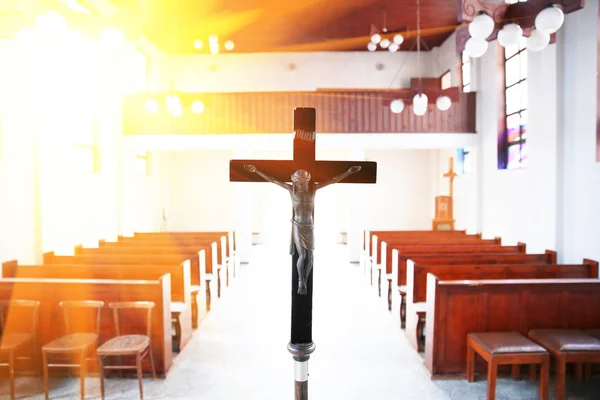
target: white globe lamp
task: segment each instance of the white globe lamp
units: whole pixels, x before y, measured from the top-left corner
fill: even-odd
[[[371,36],[371,42],[375,43],[373,44],[378,44],[381,40],[381,35],[377,33],[376,33]]]
[[[373,42],[369,42],[367,46],[367,49],[372,52],[376,50],[378,45]]]
[[[192,102],[191,107],[192,112],[196,114],[200,114],[205,110],[205,106],[203,102],[199,100],[196,100]]]
[[[386,38],[383,38],[379,44],[383,49],[389,48],[388,47],[390,44],[390,40]]]
[[[539,30],[546,32],[550,34],[556,32],[562,25],[564,21],[564,14],[562,10],[559,5],[553,4],[543,9],[536,17],[535,20],[535,27]]]
[[[488,43],[485,39],[481,39],[469,38],[465,44],[465,50],[470,57],[474,58],[478,58],[484,55],[488,48]]]
[[[404,39],[403,35],[399,34],[395,34],[393,38],[393,43],[394,43],[399,46],[403,43]]]
[[[388,50],[393,53],[397,51],[399,49],[399,45],[394,42],[389,45]]]
[[[390,109],[392,112],[393,113],[397,114],[401,113],[404,109],[405,106],[403,100],[399,99],[394,99],[390,104]]]
[[[446,95],[442,95],[437,98],[436,103],[437,108],[441,111],[446,111],[450,108],[452,103],[450,98]]]
[[[508,47],[518,45],[519,41],[523,34],[522,28],[518,24],[514,23],[509,23],[502,28],[498,33],[498,37],[497,38],[499,43],[504,47]]]
[[[534,52],[541,51],[546,48],[550,41],[550,34],[546,32],[542,31],[538,29],[534,29],[531,34],[527,40],[527,49]]]
[[[469,32],[470,36],[476,39],[481,39],[485,40],[492,34],[495,24],[493,18],[487,14],[483,12],[476,15],[468,27]]]
[[[413,101],[413,111],[415,115],[420,116],[424,115],[426,112],[428,103],[428,99],[426,95],[422,93],[414,96]]]

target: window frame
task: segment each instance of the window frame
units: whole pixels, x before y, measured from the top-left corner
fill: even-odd
[[[500,143],[498,169],[511,170],[524,169],[527,165],[527,140],[526,136],[527,132],[527,118],[524,126],[522,123],[523,118],[523,114],[527,115],[529,99],[527,98],[524,105],[522,91],[519,95],[519,107],[508,114],[508,92],[511,88],[520,87],[528,84],[528,75],[526,70],[524,75],[522,69],[523,63],[521,58],[524,53],[528,64],[528,57],[526,44],[524,40],[521,40],[515,53],[507,57],[507,50],[503,48],[503,68],[502,72],[503,76],[504,116],[504,126]],[[514,59],[518,59],[519,71],[519,76],[517,81],[507,86],[507,65],[509,61]],[[518,130],[518,139],[509,142],[509,118],[519,117]],[[509,166],[509,159],[510,149],[519,146],[519,161],[517,165],[513,166]],[[525,68],[528,68],[526,63]],[[525,158],[522,154],[525,153]]]
[[[449,69],[443,73],[440,77],[440,88],[443,90],[447,89],[451,87],[452,87],[452,78],[451,69]],[[445,88],[443,84],[444,82],[444,78],[448,76],[449,78],[449,85],[446,87]]]
[[[142,153],[140,152],[136,153],[135,157],[134,172],[136,177],[142,178],[146,178],[150,177],[150,151],[146,151]],[[145,166],[145,172],[143,175],[138,173],[137,162],[140,160],[144,160]]]
[[[467,93],[471,92],[471,87],[472,65],[472,59],[468,55],[464,49],[461,54],[460,62],[461,80],[461,90],[463,93]],[[465,80],[464,71],[465,67],[467,67],[469,71],[469,80],[465,84]],[[467,61],[464,61],[466,57]],[[464,89],[467,88],[467,90]]]

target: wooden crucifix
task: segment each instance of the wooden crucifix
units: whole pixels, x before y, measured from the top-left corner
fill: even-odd
[[[456,176],[459,176],[454,172],[453,168],[454,164],[454,160],[452,156],[449,159],[449,170],[443,176],[447,178],[449,178],[449,194],[450,198],[453,198],[453,181]]]
[[[449,168],[448,172],[444,173],[442,177],[449,178],[449,196],[437,196],[435,199],[435,216],[432,222],[432,230],[454,230],[453,205],[453,181],[456,176],[459,176],[453,171],[454,161],[450,156],[449,163]]]
[[[292,201],[292,238],[290,246],[292,257],[292,289],[291,338],[288,349],[295,359],[295,400],[308,400],[308,360],[315,347],[312,338],[312,319],[313,261],[314,239],[313,231],[314,215],[314,198],[317,190],[333,183],[376,183],[376,163],[361,161],[323,161],[315,159],[316,147],[316,108],[294,108],[294,123],[293,160],[230,160],[230,182],[271,182],[289,191]]]

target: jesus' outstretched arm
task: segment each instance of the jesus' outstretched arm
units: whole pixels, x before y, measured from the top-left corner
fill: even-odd
[[[343,173],[334,177],[333,178],[329,180],[324,182],[320,182],[316,184],[316,189],[320,189],[329,185],[337,183],[341,181],[350,175],[358,172],[361,170],[361,166],[353,166]]]
[[[249,164],[251,165],[244,165],[244,169],[245,169],[250,172],[256,173],[257,174],[266,180],[279,186],[289,191],[293,190],[292,189],[292,185],[286,183],[278,180],[271,176],[264,173],[258,169],[253,165]]]

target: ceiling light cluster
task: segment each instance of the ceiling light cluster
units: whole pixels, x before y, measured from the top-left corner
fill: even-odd
[[[220,43],[218,35],[209,35],[208,40],[209,50],[211,54],[218,54],[220,51]],[[232,51],[235,47],[235,43],[231,40],[226,40],[223,46],[226,51]],[[200,39],[196,39],[193,44],[195,49],[200,50],[204,47],[204,42]]]
[[[535,18],[535,27],[527,40],[527,48],[532,51],[542,51],[549,43],[551,34],[556,32],[562,25],[564,21],[564,14],[562,8],[559,4],[550,4],[539,12]],[[486,13],[482,11],[470,22],[468,28],[470,36],[465,45],[465,50],[470,57],[475,58],[479,58],[487,51],[488,45],[487,38],[493,33],[495,25],[494,19]],[[509,47],[517,45],[523,36],[523,30],[521,26],[515,22],[508,22],[497,33],[498,43],[504,47]],[[513,4],[519,1],[507,0],[506,3]]]
[[[371,36],[371,39],[366,48],[370,51],[377,51],[378,47],[385,50],[386,49],[392,53],[397,51],[404,40],[403,34],[398,33],[394,35],[391,41],[387,37],[383,37],[378,33],[376,33]],[[387,30],[385,28],[383,34],[385,34]]]

